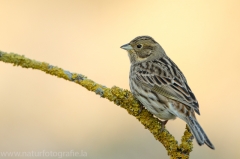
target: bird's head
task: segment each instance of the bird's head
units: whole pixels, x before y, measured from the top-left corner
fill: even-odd
[[[127,50],[130,60],[131,63],[133,64],[145,61],[153,60],[154,59],[163,57],[165,54],[164,50],[162,48],[152,37],[148,36],[138,36],[129,43],[125,44],[126,45],[121,46],[121,48]]]

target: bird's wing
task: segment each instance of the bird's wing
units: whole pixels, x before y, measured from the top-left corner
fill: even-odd
[[[148,87],[153,91],[162,95],[166,97],[180,102],[194,109],[196,113],[200,115],[198,102],[190,88],[187,83],[186,79],[183,74],[173,61],[169,58],[165,56],[157,60],[149,61],[146,62],[139,65],[140,67],[139,66],[135,72],[135,79],[141,83],[142,84]]]

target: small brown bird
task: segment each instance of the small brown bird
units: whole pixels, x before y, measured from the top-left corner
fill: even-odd
[[[174,119],[178,117],[183,120],[187,123],[198,144],[200,145],[207,144],[211,149],[215,149],[213,145],[210,141],[202,128],[198,122],[195,116],[195,112],[200,115],[198,102],[190,88],[187,83],[187,81],[183,74],[174,62],[168,57],[163,49],[152,37],[146,36],[139,36],[134,39],[129,43],[122,46],[120,48],[127,50],[131,65],[129,78],[130,80],[130,89],[133,94],[147,109],[149,111],[158,118],[163,119],[162,124],[166,124],[169,119]]]

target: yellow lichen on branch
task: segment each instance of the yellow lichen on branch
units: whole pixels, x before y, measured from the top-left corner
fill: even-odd
[[[142,110],[141,113],[138,113],[140,109],[140,104],[134,97],[130,91],[121,89],[121,88],[115,86],[111,88],[108,88],[102,85],[98,84],[84,76],[80,74],[70,72],[44,62],[40,62],[24,57],[24,56],[12,53],[7,53],[0,51],[0,61],[13,64],[15,66],[20,66],[24,68],[30,68],[40,70],[48,74],[53,75],[78,84],[82,86],[88,90],[94,92],[102,97],[114,102],[116,104],[127,110],[129,114],[135,116],[145,128],[149,130],[154,136],[156,140],[160,141],[163,144],[167,151],[169,156],[173,159],[188,159],[193,147],[192,142],[192,135],[187,126],[181,141],[182,142],[179,146],[175,138],[165,129],[160,133],[161,126],[157,119],[150,113],[145,109]]]

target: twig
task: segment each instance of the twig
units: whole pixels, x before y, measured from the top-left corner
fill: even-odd
[[[175,138],[165,129],[161,132],[160,130],[161,126],[157,119],[149,112],[145,109],[142,110],[140,114],[138,113],[140,108],[140,104],[133,96],[130,91],[122,89],[118,87],[114,86],[112,88],[108,88],[93,81],[89,79],[85,76],[80,74],[70,72],[56,66],[51,65],[47,63],[43,62],[36,61],[17,54],[12,53],[8,53],[0,51],[0,61],[7,63],[11,63],[15,66],[20,66],[24,68],[30,68],[40,70],[48,74],[53,75],[78,84],[82,86],[88,90],[94,92],[102,97],[114,102],[116,105],[120,106],[125,109],[126,109],[129,114],[136,117],[144,127],[150,131],[154,135],[155,139],[159,141],[163,144],[167,151],[169,156],[173,159],[177,159],[179,158],[184,159],[188,159],[193,147],[192,142],[192,135],[187,126],[182,138],[182,142],[179,146]]]

